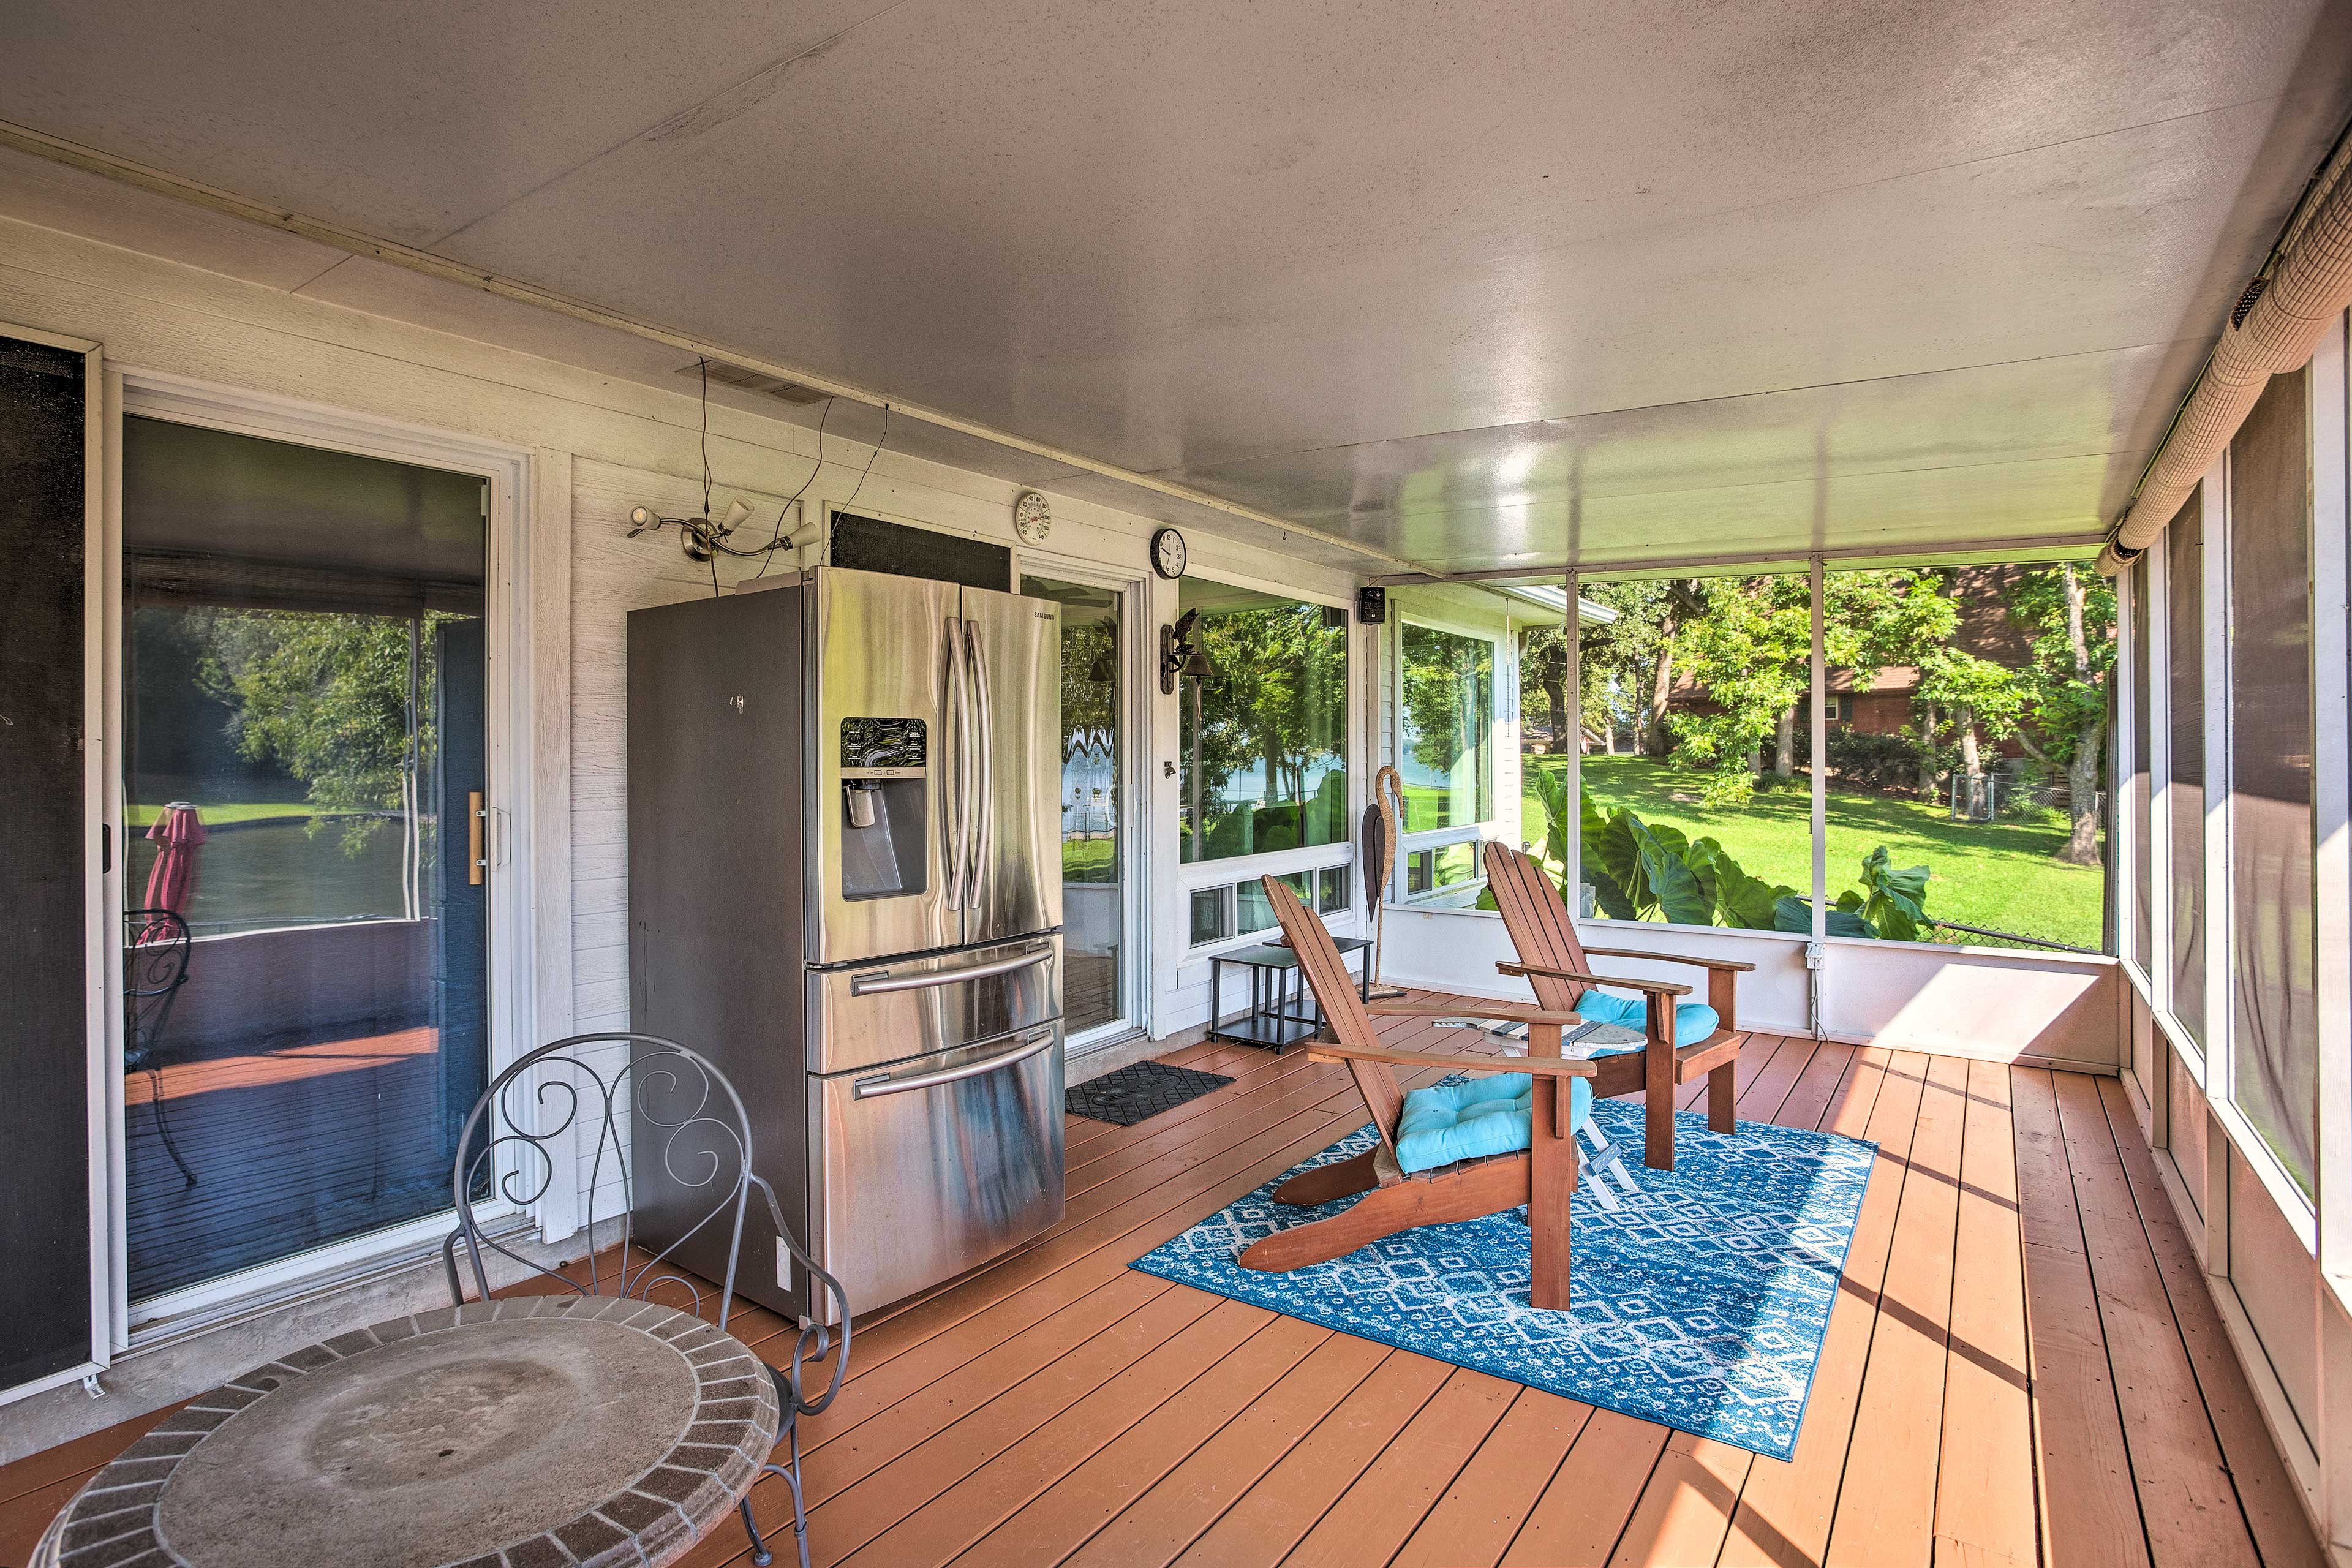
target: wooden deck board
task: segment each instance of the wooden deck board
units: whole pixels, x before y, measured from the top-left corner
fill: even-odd
[[[2115,1081],[1759,1034],[1742,1048],[1739,1116],[1871,1137],[1881,1146],[1794,1458],[1780,1462],[1137,1274],[1129,1261],[1361,1123],[1363,1111],[1343,1070],[1223,1042],[1191,1041],[1164,1058],[1227,1074],[1235,1081],[1135,1128],[1069,1121],[1070,1213],[1039,1241],[938,1292],[861,1318],[850,1381],[832,1411],[803,1425],[814,1559],[826,1564],[1111,1565],[1438,1564],[1958,1563],[2318,1564],[2322,1560],[2118,1087]],[[51,1513],[161,1412],[0,1468],[0,1568],[20,1562]],[[1382,1019],[1382,1037],[1410,1048],[1493,1056],[1517,1048],[1425,1019]],[[684,1561],[697,1568],[744,1563],[747,1547],[731,1527],[716,1531]],[[787,1343],[781,1320],[751,1308],[733,1325],[774,1354]],[[784,1489],[770,1480],[753,1492],[763,1528],[789,1520]]]
[[[2258,1560],[2127,1181],[2096,1086],[2085,1076],[2066,1074],[2056,1084],[2059,1112],[2143,1520],[2155,1568],[2241,1568]]]

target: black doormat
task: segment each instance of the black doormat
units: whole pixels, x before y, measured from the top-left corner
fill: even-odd
[[[1129,1126],[1172,1109],[1234,1081],[1231,1077],[1147,1060],[1130,1065],[1066,1089],[1065,1105],[1069,1113],[1121,1126]]]

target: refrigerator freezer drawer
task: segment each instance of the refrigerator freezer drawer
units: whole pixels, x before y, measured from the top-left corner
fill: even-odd
[[[816,1256],[844,1284],[855,1314],[904,1299],[1000,1256],[1058,1221],[1064,1213],[1062,1044],[1055,1023],[887,1069],[863,1069],[810,1079],[814,1113],[820,1121],[814,1169]]]
[[[1062,938],[1049,934],[993,945],[809,973],[812,1019],[810,1071],[833,1073],[933,1055],[1055,1020],[1062,1013],[1061,970]]]

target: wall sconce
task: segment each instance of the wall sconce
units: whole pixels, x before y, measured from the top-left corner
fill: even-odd
[[[1201,614],[1197,609],[1185,612],[1174,625],[1163,625],[1160,635],[1160,689],[1163,694],[1175,694],[1179,676],[1198,679],[1209,677],[1214,672],[1203,648],[1190,639]]]

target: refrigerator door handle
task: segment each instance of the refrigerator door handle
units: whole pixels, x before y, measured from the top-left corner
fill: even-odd
[[[967,621],[971,663],[969,691],[977,710],[978,752],[983,762],[976,778],[977,816],[971,826],[970,895],[973,907],[981,907],[980,888],[983,868],[990,864],[987,850],[994,830],[995,800],[993,723],[982,626],[978,621]]]
[[[947,902],[950,910],[963,908],[964,868],[967,858],[965,802],[969,788],[970,758],[967,739],[969,723],[961,618],[951,617],[947,622],[948,642],[946,712],[942,727],[950,731],[941,752],[947,763],[940,808],[944,858],[948,879]]]
[[[929,988],[1013,973],[1045,963],[1054,955],[1050,942],[1023,954],[952,968],[895,975],[887,970],[857,974],[851,979],[851,994],[855,997]]]
[[[856,1079],[853,1085],[853,1099],[863,1100],[932,1088],[982,1076],[1023,1062],[1052,1047],[1057,1036],[1051,1026],[1040,1029],[1034,1038],[1011,1050],[953,1068],[899,1079],[885,1073]]]

